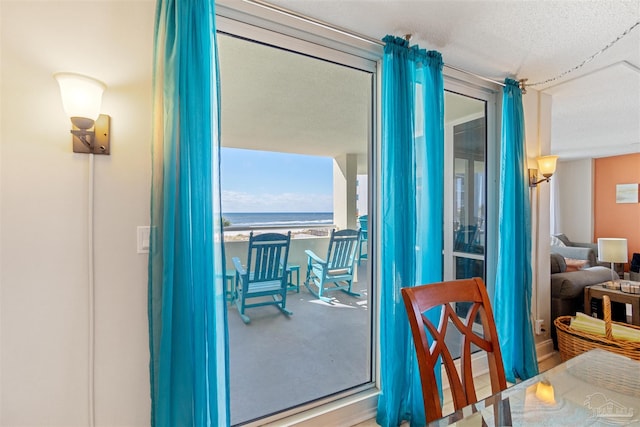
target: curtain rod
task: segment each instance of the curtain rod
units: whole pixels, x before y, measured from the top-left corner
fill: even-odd
[[[298,19],[305,22],[357,39],[368,43],[380,46],[384,46],[384,43],[380,40],[375,39],[329,23],[290,10],[282,7],[271,4],[262,0],[242,0],[245,2]],[[505,87],[505,83],[488,78],[445,63],[444,67],[466,74],[485,81]],[[522,81],[521,86],[524,94],[524,84]]]

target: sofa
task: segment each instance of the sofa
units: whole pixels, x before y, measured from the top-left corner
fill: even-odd
[[[606,282],[612,279],[612,273],[611,269],[603,266],[588,267],[573,271],[567,271],[567,265],[564,257],[558,253],[550,253],[551,269],[551,335],[555,348],[557,348],[557,340],[555,328],[553,322],[558,316],[575,315],[577,311],[584,312],[584,287]],[[612,317],[619,318],[619,310],[622,310],[624,316],[624,305],[620,308],[612,304]],[[617,273],[613,272],[614,279],[619,279]]]

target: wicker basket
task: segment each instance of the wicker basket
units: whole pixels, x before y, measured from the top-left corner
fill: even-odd
[[[605,295],[603,298],[603,306],[606,336],[601,336],[575,330],[570,327],[572,316],[561,316],[555,319],[554,323],[557,331],[558,344],[561,360],[565,361],[587,351],[597,348],[620,354],[635,360],[640,360],[640,342],[635,342],[618,340],[612,339],[611,324],[620,324],[640,331],[640,327],[622,323],[611,321],[611,309],[609,297]]]

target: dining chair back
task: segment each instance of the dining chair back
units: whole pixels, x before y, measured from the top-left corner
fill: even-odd
[[[506,388],[506,379],[492,310],[483,281],[479,278],[460,280],[436,283],[401,289],[402,295],[408,316],[416,351],[422,388],[426,419],[428,423],[442,417],[442,409],[435,370],[440,357],[449,383],[454,409],[457,410],[478,401],[472,368],[471,356],[472,348],[486,352],[492,393],[496,393]],[[456,328],[460,336],[460,362],[457,364],[445,339],[448,328]],[[452,304],[459,302],[472,303],[465,318],[458,317]],[[437,307],[441,310],[439,324],[435,325],[424,312]],[[480,324],[474,322],[477,316],[481,319]]]

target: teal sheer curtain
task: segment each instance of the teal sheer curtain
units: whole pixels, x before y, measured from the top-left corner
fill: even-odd
[[[499,227],[498,258],[494,300],[495,321],[501,348],[506,377],[509,382],[515,382],[515,378],[527,379],[538,374],[538,370],[531,317],[532,274],[531,269],[531,238],[529,192],[525,140],[524,116],[521,91],[517,81],[506,79],[503,91],[501,141],[500,197],[499,208]]]
[[[154,109],[152,158],[151,233],[149,266],[148,301],[150,360],[151,424],[155,427],[198,426],[229,426],[229,397],[227,366],[227,321],[222,279],[224,275],[222,259],[219,171],[219,101],[214,5],[213,0],[158,0],[156,13],[154,58]]]
[[[377,422],[383,426],[398,426],[402,420],[408,420],[412,426],[423,426],[426,422],[417,362],[406,313],[400,293],[400,288],[442,280],[443,190],[444,98],[441,54],[410,46],[406,40],[386,35],[382,69],[382,168],[381,268],[382,274],[381,297],[381,392],[378,403]],[[439,313],[433,312],[428,317],[439,318]]]

